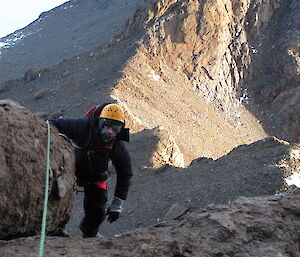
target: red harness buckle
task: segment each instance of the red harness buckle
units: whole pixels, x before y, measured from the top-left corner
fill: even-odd
[[[102,189],[106,190],[107,192],[108,189],[107,184],[107,180],[99,182],[95,182],[96,187]]]

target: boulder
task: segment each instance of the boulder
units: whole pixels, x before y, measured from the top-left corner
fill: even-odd
[[[47,126],[44,121],[16,103],[9,100],[0,100],[0,217],[1,221],[0,226],[0,239],[14,238],[20,236],[37,234],[41,229],[44,195],[46,167],[47,131]],[[74,196],[74,186],[75,182],[74,171],[74,156],[72,150],[64,140],[57,135],[57,131],[51,128],[51,145],[50,162],[51,170],[50,174],[47,225],[47,232],[55,231],[58,227],[62,226],[67,222],[71,208],[71,204]]]
[[[24,76],[24,79],[26,83],[27,83],[38,78],[39,77],[40,77],[43,72],[47,71],[47,69],[33,68],[32,68],[27,71],[26,72]]]

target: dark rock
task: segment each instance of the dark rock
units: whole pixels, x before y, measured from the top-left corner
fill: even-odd
[[[38,100],[39,99],[45,96],[49,91],[49,89],[43,89],[39,91],[35,94],[34,98]]]
[[[46,71],[46,69],[34,68],[32,68],[26,72],[24,76],[24,79],[26,83],[27,83],[36,79],[41,76],[42,73]]]
[[[172,205],[165,215],[162,220],[165,221],[176,219],[182,216],[186,213],[187,213],[190,208],[190,206],[189,202],[180,202]]]
[[[48,115],[47,119],[53,119],[58,118],[62,116],[64,112],[65,111],[61,110],[60,111],[52,113]]]
[[[62,74],[62,78],[63,76],[64,78],[70,75],[71,72],[70,71],[66,71]]]
[[[2,93],[8,91],[12,86],[16,84],[16,80],[11,80],[7,81],[1,84],[0,87],[0,93]]]

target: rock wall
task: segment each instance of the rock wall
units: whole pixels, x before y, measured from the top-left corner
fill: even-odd
[[[262,36],[274,12],[281,7],[281,0],[271,1],[267,0],[257,1],[244,0],[240,1],[191,1],[187,0],[183,1],[170,0],[168,1],[156,1],[150,10],[141,10],[141,14],[136,14],[137,19],[130,23],[130,28],[133,32],[138,26],[144,26],[147,34],[142,41],[141,51],[147,55],[148,62],[158,75],[163,75],[166,67],[179,74],[191,84],[190,88],[204,97],[207,102],[222,110],[229,118],[236,113],[236,105],[246,99],[236,99],[246,92],[242,86],[251,72],[252,54],[256,52],[250,42]]]
[[[291,141],[299,141],[300,124],[299,119],[299,44],[298,40],[299,30],[297,15],[300,9],[298,1],[265,0],[255,1],[245,0],[224,1],[183,1],[169,0],[167,1],[155,1],[149,8],[140,9],[129,23],[126,36],[137,31],[142,26],[146,32],[140,41],[137,53],[127,64],[123,71],[124,76],[113,91],[113,97],[124,103],[124,105],[131,113],[136,122],[148,128],[155,126],[162,125],[171,132],[184,155],[187,163],[192,159],[201,156],[217,158],[225,154],[234,147],[240,144],[253,142],[269,134]]]
[[[191,159],[203,156],[217,158],[225,154],[230,150],[240,144],[253,142],[266,136],[258,120],[249,113],[243,104],[248,102],[247,89],[244,85],[246,80],[251,75],[252,49],[248,38],[253,34],[259,34],[267,24],[267,20],[272,16],[274,10],[278,7],[275,2],[265,1],[261,4],[264,8],[258,8],[249,1],[187,1],[173,1],[157,1],[148,9],[140,9],[130,23],[127,31],[135,32],[138,27],[144,27],[146,34],[140,41],[137,53],[127,64],[123,71],[124,75],[113,91],[113,97],[121,101],[130,112],[135,120],[148,128],[161,125],[170,131],[179,147],[184,154],[187,164]],[[249,12],[254,12],[260,22],[251,25],[247,20]]]
[[[6,100],[0,100],[0,217],[1,221],[0,226],[0,239],[28,235],[33,235],[39,232],[41,228],[45,182],[46,164],[47,126],[45,122],[28,111],[16,103]],[[47,223],[47,232],[55,231],[59,226],[63,226],[68,220],[72,205],[72,201],[74,196],[74,185],[75,181],[74,174],[74,158],[72,150],[63,139],[58,136],[56,130],[51,129],[51,166]]]

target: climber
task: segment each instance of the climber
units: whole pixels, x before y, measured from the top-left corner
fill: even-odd
[[[122,210],[122,206],[125,200],[126,200],[132,174],[131,160],[129,152],[124,141],[129,141],[129,129],[125,127],[125,120],[123,111],[119,105],[110,103],[99,106],[89,115],[82,118],[74,119],[68,119],[60,118],[49,121],[58,129],[59,133],[69,140],[75,148],[75,173],[78,186],[84,187],[84,210],[85,214],[79,226],[83,237],[94,237],[99,235],[98,228],[107,215],[107,220],[111,223],[118,219]],[[107,191],[108,167],[110,159],[115,168],[117,174],[117,178],[113,201],[106,211],[107,197]]]

